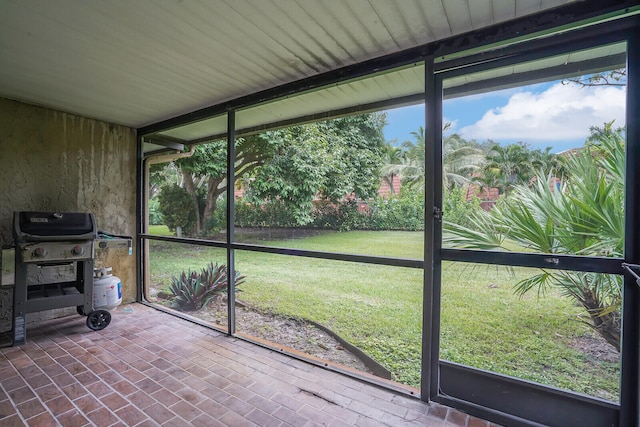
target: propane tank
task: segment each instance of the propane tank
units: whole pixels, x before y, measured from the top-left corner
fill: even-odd
[[[112,270],[111,266],[106,268],[98,268],[94,269],[93,294],[93,306],[94,310],[99,309],[111,310],[118,306],[122,301],[121,280],[117,277],[112,275]]]

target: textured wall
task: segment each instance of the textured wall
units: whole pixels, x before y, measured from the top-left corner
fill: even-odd
[[[27,104],[0,98],[0,235],[5,245],[12,242],[12,217],[14,211],[45,211],[94,212],[99,229],[118,234],[134,236],[135,232],[135,180],[136,162],[135,133],[133,129]],[[124,301],[129,302],[135,300],[135,256],[129,256],[126,251],[112,249],[101,251],[96,249],[96,266],[111,266],[115,275],[121,278]]]

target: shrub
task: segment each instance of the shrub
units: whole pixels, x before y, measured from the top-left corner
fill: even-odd
[[[424,230],[424,199],[422,193],[416,192],[406,192],[391,198],[378,197],[365,204],[364,210],[355,199],[338,203],[327,200],[315,201],[310,214],[311,222],[305,225],[313,228],[331,229],[343,231],[356,230]],[[236,226],[243,227],[299,227],[304,225],[299,223],[293,213],[284,204],[277,200],[272,200],[257,204],[239,200],[236,204]]]
[[[175,184],[162,186],[158,199],[158,204],[159,210],[162,215],[163,221],[171,231],[175,231],[177,227],[181,227],[185,233],[189,233],[193,231],[196,221],[196,214],[191,197],[186,190]]]
[[[212,299],[226,292],[228,283],[226,266],[211,262],[200,272],[188,270],[187,272],[183,272],[177,277],[172,277],[171,282],[170,290],[173,300],[172,307],[183,311],[189,311],[198,310],[207,306]],[[245,276],[241,276],[239,272],[234,271],[234,282],[237,287],[244,282]]]
[[[471,225],[473,215],[480,210],[480,199],[474,195],[471,200],[467,200],[467,187],[455,187],[445,191],[443,197],[443,219],[446,221],[467,227]]]
[[[387,198],[378,197],[369,204],[370,217],[368,223],[370,229],[377,230],[404,230],[415,231],[424,229],[424,197],[421,192],[413,191],[402,191],[398,196]]]
[[[237,200],[235,207],[235,225],[241,227],[296,227],[298,223],[293,212],[290,211],[285,204],[278,200],[268,200],[262,203],[252,203],[242,200]]]
[[[339,203],[335,203],[325,199],[314,203],[314,207],[312,211],[312,216],[313,220],[309,226],[316,228],[335,229],[342,231],[348,231],[354,229],[359,229],[366,228],[367,217],[366,213],[360,213],[358,209],[358,204],[355,200]]]
[[[205,224],[205,233],[215,234],[226,228],[226,210],[227,208],[226,197],[220,197],[217,202],[213,215]]]
[[[163,224],[163,219],[160,210],[159,206],[159,202],[157,198],[153,198],[149,200],[149,225],[159,225]]]

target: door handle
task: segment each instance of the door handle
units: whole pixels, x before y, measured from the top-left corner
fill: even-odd
[[[634,264],[622,263],[622,268],[629,272],[630,274],[636,278],[636,282],[640,287],[640,275],[633,270],[637,270],[640,271],[640,265]]]

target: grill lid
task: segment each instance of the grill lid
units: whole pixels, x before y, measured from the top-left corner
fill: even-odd
[[[35,212],[24,211],[20,212],[14,212],[14,238],[16,242],[43,241],[78,240],[90,240],[97,238],[97,228],[94,216],[90,213]]]

